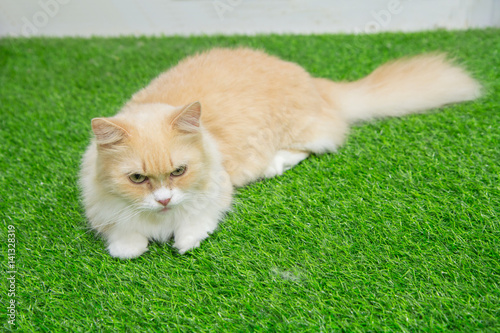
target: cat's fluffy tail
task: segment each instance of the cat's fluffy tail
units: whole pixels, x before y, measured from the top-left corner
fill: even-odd
[[[481,90],[480,84],[469,76],[463,69],[450,63],[443,54],[431,54],[402,59],[390,62],[381,66],[366,77],[355,82],[343,83],[335,83],[330,88],[330,98],[348,121],[355,121],[387,116],[399,116],[411,113],[415,113],[457,102],[472,100],[480,96]]]

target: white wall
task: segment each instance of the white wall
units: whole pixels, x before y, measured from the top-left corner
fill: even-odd
[[[106,36],[133,35],[251,34],[266,33],[331,33],[346,32],[413,31],[439,28],[452,29],[463,29],[474,27],[500,26],[500,0],[143,0],[0,0],[0,36],[31,36],[35,35],[56,36],[81,36],[102,35]]]

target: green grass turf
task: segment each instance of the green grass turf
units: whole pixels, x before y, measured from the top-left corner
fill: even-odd
[[[2,268],[7,271],[7,226],[14,225],[16,241],[16,326],[7,323],[8,285],[6,274],[1,283],[1,328],[8,330],[55,332],[128,331],[132,332],[183,331],[295,331],[399,332],[434,331],[500,331],[500,227],[499,223],[500,127],[500,30],[354,36],[293,36],[79,39],[0,39],[0,173]],[[314,75],[336,79],[357,79],[389,59],[437,50],[445,51],[462,63],[484,84],[486,93],[480,100],[418,115],[376,121],[355,126],[345,146],[336,154],[311,157],[279,178],[259,182],[238,190],[233,208],[215,234],[190,254],[181,256],[168,244],[151,244],[150,251],[136,260],[122,261],[109,257],[102,242],[87,228],[76,183],[80,159],[90,137],[90,118],[113,115],[130,95],[184,56],[213,46],[254,46],[302,65]]]

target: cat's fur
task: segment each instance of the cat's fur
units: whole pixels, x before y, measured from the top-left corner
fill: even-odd
[[[254,50],[242,49],[216,49],[187,58],[154,80],[145,88],[136,93],[115,117],[92,119],[92,127],[95,137],[84,155],[81,174],[81,183],[86,214],[92,227],[106,238],[110,255],[121,258],[135,258],[147,250],[149,240],[166,241],[173,237],[175,246],[181,254],[197,246],[216,228],[222,214],[230,208],[233,186],[242,186],[260,178],[279,175],[313,153],[334,152],[343,143],[350,123],[375,117],[405,115],[456,102],[471,100],[479,96],[481,86],[460,68],[446,61],[444,55],[425,55],[391,62],[380,67],[363,79],[353,82],[335,83],[327,79],[313,78],[300,66]],[[142,180],[144,175],[148,178],[141,184],[134,183],[131,179]]]

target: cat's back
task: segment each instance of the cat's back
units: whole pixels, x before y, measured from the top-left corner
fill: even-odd
[[[301,81],[305,89],[310,89],[309,74],[299,66],[293,63],[285,61],[260,51],[246,48],[231,49],[227,48],[216,48],[184,59],[175,66],[155,79],[144,89],[135,94],[132,98],[132,102],[143,103],[165,103],[178,106],[196,101],[200,101],[204,105],[215,103],[219,104],[225,100],[235,97],[243,100],[247,98],[254,99],[258,96],[269,99],[284,96],[283,88],[288,87],[291,82],[295,82],[295,88],[299,88]]]

